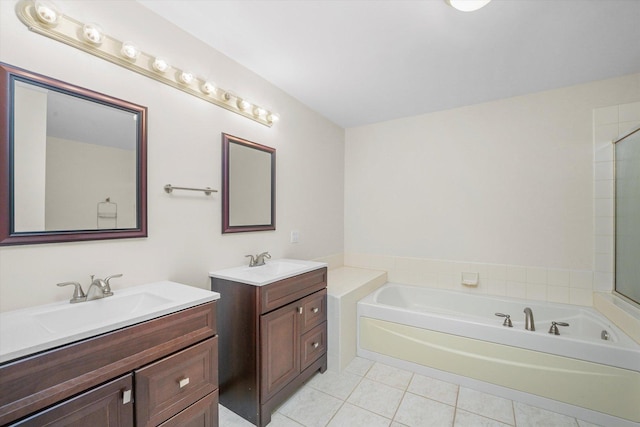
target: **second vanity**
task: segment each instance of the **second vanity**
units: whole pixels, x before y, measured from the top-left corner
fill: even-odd
[[[1,314],[3,344],[0,353],[0,425],[38,426],[45,425],[94,426],[218,426],[218,387],[216,306],[219,294],[171,282],[159,282],[114,292],[114,297],[79,304],[59,303]],[[112,319],[100,319],[100,310],[115,310]],[[98,319],[77,317],[86,311],[96,313]],[[133,300],[131,307],[123,309]]]
[[[326,299],[327,269],[324,263],[294,260],[278,260],[256,267],[240,267],[210,273],[212,290],[221,294],[218,306],[218,322],[222,332],[219,343],[220,391],[220,404],[260,427],[270,423],[272,411],[292,394],[318,371],[325,372],[327,367],[327,326]]]

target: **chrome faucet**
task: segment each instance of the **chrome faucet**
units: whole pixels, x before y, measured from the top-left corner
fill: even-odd
[[[265,264],[265,258],[270,259],[271,257],[271,256],[268,252],[264,252],[257,255],[256,260],[256,266],[260,266]]]
[[[525,317],[525,328],[526,330],[535,331],[534,317],[531,308],[527,307],[524,309]]]
[[[94,279],[94,275],[91,275],[91,279],[92,281],[86,294],[85,301],[90,301],[96,299],[100,299],[110,295],[107,293],[114,294],[110,291],[110,287],[104,279]]]
[[[263,252],[255,256],[253,255],[248,255],[244,256],[250,258],[249,267],[253,267],[265,265],[265,258],[270,259],[271,255],[267,252]]]
[[[70,285],[74,285],[74,292],[72,298],[70,299],[70,303],[76,303],[90,301],[95,299],[99,299],[114,295],[111,290],[109,281],[114,278],[122,277],[122,274],[118,274],[109,276],[105,279],[94,279],[94,275],[91,275],[91,283],[86,294],[84,292],[80,283],[76,282],[65,282],[56,284],[60,287]]]

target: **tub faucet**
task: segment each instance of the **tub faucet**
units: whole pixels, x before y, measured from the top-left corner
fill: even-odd
[[[534,317],[531,308],[527,307],[524,309],[525,317],[525,328],[526,330],[535,331]]]

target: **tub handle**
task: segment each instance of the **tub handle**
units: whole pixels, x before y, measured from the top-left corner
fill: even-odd
[[[506,318],[505,319],[503,323],[503,326],[508,327],[513,327],[513,325],[509,314],[497,313],[495,313],[495,316],[502,317]]]
[[[550,334],[556,335],[560,335],[558,328],[558,326],[569,326],[569,323],[564,322],[560,322],[552,321],[551,327],[550,328],[548,332]]]

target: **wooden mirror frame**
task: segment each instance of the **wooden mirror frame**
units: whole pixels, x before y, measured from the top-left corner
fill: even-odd
[[[276,191],[276,162],[275,164],[276,149],[224,133],[222,135],[222,184],[223,188],[222,201],[222,233],[233,233],[258,231],[275,230],[276,218],[276,201],[275,197]],[[271,157],[271,195],[270,200],[271,204],[270,208],[271,220],[269,224],[230,225],[230,205],[229,190],[230,186],[229,171],[229,164],[230,144],[233,143],[238,144],[268,153]]]
[[[122,100],[0,62],[0,210],[0,245],[18,245],[129,238],[147,237],[147,108]],[[111,229],[15,232],[13,228],[14,199],[12,178],[14,169],[13,160],[13,115],[14,81],[21,81],[65,93],[72,96],[114,107],[137,114],[137,164],[136,227],[123,229]]]

